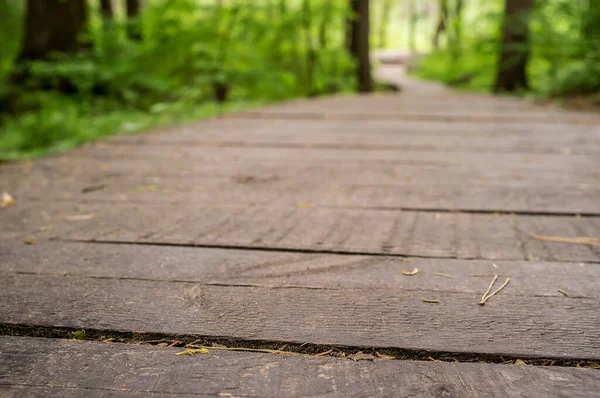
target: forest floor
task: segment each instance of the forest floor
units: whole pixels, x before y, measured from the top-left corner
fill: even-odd
[[[115,137],[43,159],[0,164],[0,192],[4,190],[0,219],[0,389],[6,395],[115,396],[324,396],[592,396],[600,391],[600,172],[600,117],[517,99],[463,93],[403,76],[400,65],[388,64],[378,69],[379,77],[402,85],[399,93],[300,100],[134,136]]]

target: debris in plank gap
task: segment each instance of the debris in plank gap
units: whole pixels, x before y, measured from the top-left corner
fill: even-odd
[[[422,301],[426,303],[440,303],[440,300],[436,299],[431,299],[421,298],[421,302]]]
[[[86,334],[85,330],[79,330],[71,332],[72,336],[73,339],[78,340],[85,340],[86,338]]]
[[[600,369],[600,364],[599,364],[595,362],[581,362],[583,363],[579,363],[575,366],[578,368],[579,368]]]
[[[209,350],[205,348],[200,348],[196,349],[186,349],[185,351],[177,352],[176,354],[177,356],[188,355],[204,354],[208,354],[209,352]]]
[[[379,359],[392,360],[396,359],[398,358],[393,356],[381,354],[379,352],[375,352],[374,355],[375,357]]]
[[[263,353],[278,354],[300,356],[311,356],[313,355],[299,353],[295,352],[276,350],[270,349],[258,349],[242,347],[222,347],[196,345],[192,343],[187,345],[184,347],[191,349],[201,349],[210,350],[235,351],[258,352]]]
[[[332,353],[333,349],[330,349],[326,351],[313,355],[317,357],[321,356],[325,356],[331,353]]]
[[[401,271],[402,274],[408,276],[412,276],[418,274],[419,270],[418,268],[414,268],[412,271],[408,271],[404,270]]]
[[[490,294],[484,297],[479,303],[479,305],[485,305],[486,301],[498,293],[507,286],[511,279],[512,278],[507,278],[502,286]],[[496,275],[490,287],[493,286],[494,283],[497,278],[497,276]]]
[[[4,208],[10,206],[14,204],[14,200],[12,196],[9,194],[5,192],[6,193],[2,193],[2,197],[0,203],[0,208]]]
[[[447,274],[435,272],[433,272],[432,275],[443,277],[450,279],[453,279],[453,276]]]
[[[569,297],[569,295],[566,291],[559,289],[557,289],[558,292],[567,297]]]
[[[528,364],[524,361],[520,359],[518,359],[514,361],[514,364],[517,365],[526,365]]]
[[[600,238],[590,237],[572,237],[550,236],[545,236],[530,234],[529,236],[534,239],[542,241],[556,242],[560,243],[564,243],[579,244],[595,246],[600,246]]]

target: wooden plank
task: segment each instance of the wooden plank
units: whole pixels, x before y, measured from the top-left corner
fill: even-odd
[[[0,280],[0,323],[51,327],[58,326],[82,329],[133,331],[257,340],[276,342],[308,343],[457,353],[474,355],[483,354],[505,355],[524,358],[600,359],[599,299],[516,295],[508,287],[482,307],[478,305],[482,293],[435,291],[431,290],[333,289],[276,286],[272,287],[228,284],[206,284],[183,281],[173,282],[145,280],[24,274],[2,272]],[[438,304],[423,303],[423,298],[441,300]],[[478,281],[484,291],[488,279]]]
[[[55,203],[18,203],[3,210],[3,217],[7,222],[0,232],[0,237],[5,239],[34,237],[73,240],[133,243],[158,243],[281,250],[386,254],[426,257],[502,260],[561,261],[600,262],[600,247],[565,243],[543,242],[533,239],[529,235],[600,236],[600,217],[515,216],[506,214],[478,214],[324,208],[295,206],[200,206],[191,198],[175,204],[147,203],[143,205]]]
[[[512,124],[508,125],[455,123],[435,123],[427,122],[417,123],[377,120],[348,122],[331,120],[320,121],[302,120],[292,123],[283,121],[241,120],[229,119],[217,123],[205,122],[181,126],[142,136],[121,136],[87,146],[85,150],[75,151],[74,155],[86,153],[93,148],[104,149],[110,144],[128,145],[180,145],[184,150],[192,146],[262,146],[274,148],[299,147],[309,146],[314,149],[405,150],[441,152],[463,152],[492,153],[496,152],[577,154],[596,153],[600,150],[598,128],[593,126],[553,125],[530,125]]]
[[[495,168],[491,165],[480,167],[412,165],[378,164],[369,165],[331,164],[326,165],[254,163],[197,163],[185,160],[175,164],[172,159],[148,160],[125,160],[107,161],[83,159],[50,171],[46,168],[24,175],[15,172],[4,180],[3,189],[12,193],[14,197],[50,200],[78,200],[82,203],[98,201],[141,202],[177,202],[193,200],[198,203],[227,203],[231,204],[284,203],[293,205],[307,200],[326,206],[402,209],[444,209],[460,211],[488,211],[583,214],[600,214],[600,203],[593,199],[600,196],[600,174],[589,167],[540,170],[515,167]],[[103,166],[110,167],[110,171],[103,170]]]
[[[435,97],[431,95],[422,96],[427,105],[418,101],[418,94],[409,96],[395,95],[380,95],[363,98],[352,96],[327,97],[316,99],[295,101],[266,107],[240,114],[244,116],[258,115],[266,118],[284,117],[298,117],[317,118],[321,115],[326,118],[338,117],[343,118],[375,119],[389,117],[401,119],[444,120],[465,120],[477,122],[484,121],[507,121],[527,123],[549,123],[564,122],[576,124],[600,124],[600,118],[596,113],[574,111],[568,112],[531,105],[523,101],[499,101],[495,98],[485,99],[478,95],[457,95],[453,93],[443,93],[439,101],[435,101]],[[477,105],[465,107],[467,101],[474,105],[481,100],[482,108]],[[514,108],[510,109],[504,104],[513,104]]]
[[[409,263],[404,259],[391,257],[283,252],[267,252],[256,250],[236,250],[120,244],[96,244],[72,242],[40,241],[33,246],[5,240],[0,243],[0,271],[10,273],[55,276],[74,276],[100,278],[133,279],[207,284],[252,285],[266,287],[298,287],[322,289],[351,289],[405,291],[429,291],[435,294],[446,292],[482,294],[495,273],[502,278],[511,277],[510,293],[517,296],[528,297],[538,296],[563,298],[558,289],[568,292],[570,298],[600,298],[597,280],[600,276],[599,264],[516,261],[496,261],[496,268],[491,261],[412,258]],[[402,270],[412,271],[416,267],[420,272],[410,278],[402,274]],[[127,267],[122,266],[127,258]]]
[[[523,396],[531,394],[552,397],[589,397],[599,390],[600,383],[595,370],[583,369],[483,364],[405,361],[352,361],[343,359],[294,357],[255,353],[213,352],[192,357],[174,355],[179,349],[132,345],[30,338],[2,337],[0,341],[0,356],[6,372],[0,374],[1,388],[9,394],[38,395],[42,392],[66,396],[139,396],[295,396],[396,396],[400,390],[404,394],[426,397],[450,396],[471,397]]]

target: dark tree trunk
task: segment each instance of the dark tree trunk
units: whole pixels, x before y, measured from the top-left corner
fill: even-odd
[[[141,34],[140,23],[139,19],[141,8],[140,0],[126,0],[126,12],[128,20],[127,31],[129,38],[136,40],[141,40],[142,36]]]
[[[114,14],[113,9],[112,0],[100,0],[100,4],[101,12],[103,18],[105,22],[105,28],[106,26],[106,21],[108,21],[112,20]]]
[[[589,0],[589,3],[585,12],[583,24],[583,33],[584,37],[587,41],[591,42],[597,46],[599,46],[600,36],[600,1],[596,0]]]
[[[447,28],[448,10],[448,0],[439,0],[439,10],[438,21],[435,32],[433,40],[433,47],[437,49],[439,45],[441,35],[445,32]]]
[[[87,19],[87,6],[85,0],[28,0],[23,45],[18,62],[47,59],[51,53],[61,53],[65,54],[74,53],[87,46],[81,40],[81,35],[85,30]]]
[[[528,89],[529,87],[527,78],[526,69],[530,53],[529,38],[529,20],[531,9],[533,5],[533,0],[505,0],[505,7],[503,32],[498,65],[497,76],[494,91],[499,92],[505,91],[510,92],[522,89]]]
[[[353,17],[351,24],[350,46],[349,51],[356,60],[357,64],[357,71],[358,91],[364,93],[373,91],[373,81],[371,76],[370,53],[370,47],[369,38],[370,34],[369,7],[369,0],[350,0]]]

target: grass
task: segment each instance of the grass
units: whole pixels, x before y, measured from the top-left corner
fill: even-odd
[[[245,110],[264,104],[266,101],[245,101],[229,102],[220,107],[213,102],[198,104],[178,102],[154,105],[149,112],[131,109],[115,110],[104,112],[71,101],[54,99],[51,105],[38,111],[25,114],[15,118],[6,118],[0,128],[0,161],[7,161],[35,157],[70,149],[100,138],[118,134],[134,134],[153,128],[168,126],[190,121],[211,118],[223,113],[228,113]]]

